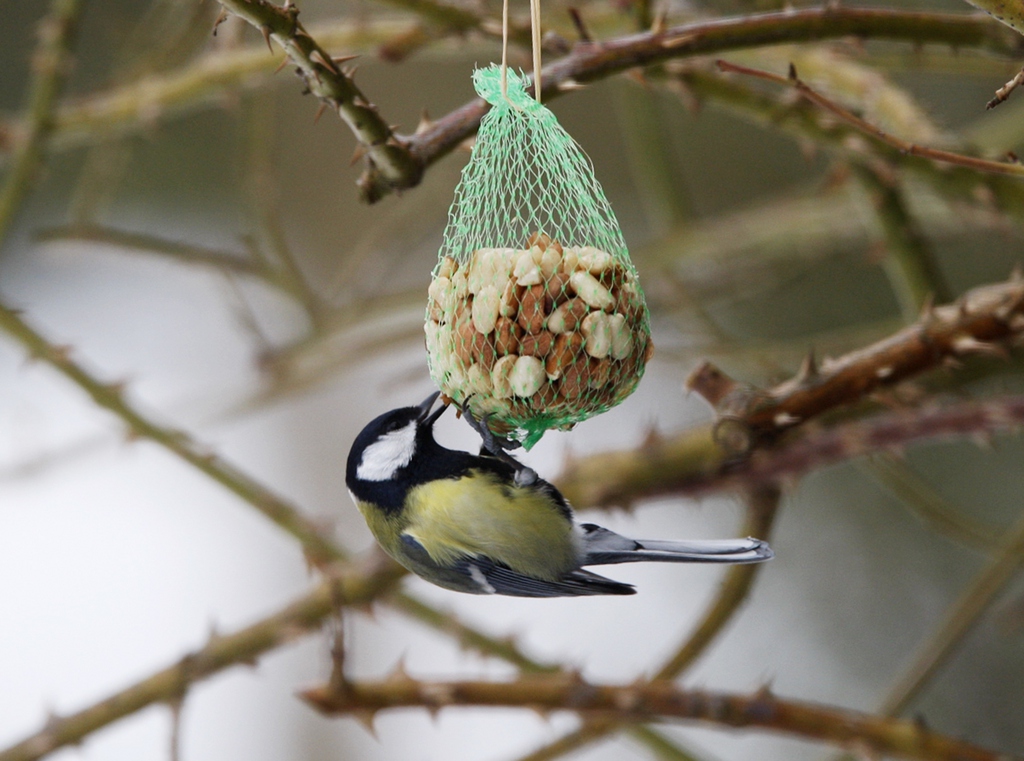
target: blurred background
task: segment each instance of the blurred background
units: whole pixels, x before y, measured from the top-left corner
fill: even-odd
[[[344,489],[344,461],[354,435],[378,412],[419,401],[431,391],[422,341],[423,303],[456,182],[469,151],[458,151],[430,168],[421,186],[370,205],[359,202],[353,137],[332,112],[315,121],[318,104],[255,30],[233,17],[210,34],[221,7],[210,0],[90,0],[84,3],[71,73],[42,172],[0,249],[0,298],[103,381],[124,381],[132,403],[159,421],[191,431],[204,445],[293,501],[349,551],[367,550],[373,541]],[[790,92],[718,74],[710,61],[694,59],[599,81],[550,105],[590,156],[648,291],[657,352],[635,396],[570,433],[551,433],[524,458],[547,478],[556,479],[565,457],[637,446],[651,430],[669,434],[713,418],[706,402],[683,391],[684,378],[705,357],[742,381],[764,385],[788,376],[809,348],[833,356],[882,338],[913,317],[915,288],[897,262],[877,197],[877,178],[890,172],[931,266],[930,291],[952,297],[975,285],[1004,280],[1021,257],[1022,211],[983,182],[963,192],[872,155],[870,149],[779,117]],[[149,674],[202,645],[212,631],[231,632],[279,609],[315,583],[298,543],[219,485],[152,443],[128,440],[121,423],[13,340],[1,337],[0,359],[0,748]],[[914,447],[903,460],[872,458],[822,470],[787,487],[772,539],[778,557],[762,571],[748,602],[682,683],[748,693],[767,683],[781,695],[873,712],[1017,519],[1024,490],[1024,449],[1016,438],[999,438],[991,449],[963,441]],[[178,755],[185,759],[515,759],[578,726],[571,715],[476,709],[381,714],[374,737],[352,719],[324,719],[294,696],[330,673],[330,638],[315,634],[194,686],[183,705]],[[792,60],[805,80],[907,140],[1000,156],[1024,144],[1024,94],[987,113],[984,105],[1023,61],[969,49],[843,41],[734,52],[723,58],[783,74]],[[541,661],[578,666],[589,679],[627,682],[652,673],[691,631],[723,579],[719,568],[633,566],[608,573],[640,588],[632,599],[525,600],[464,597],[409,578],[403,588],[495,636],[517,635],[523,650]],[[360,53],[356,82],[401,132],[413,132],[423,111],[438,117],[472,98],[471,71],[501,56],[493,35],[453,35],[396,3],[303,0],[301,20],[333,54]],[[1008,753],[1024,748],[1024,583],[1013,578],[907,710],[936,729]],[[357,677],[385,676],[400,660],[416,678],[509,676],[513,667],[461,650],[453,639],[381,607],[346,615],[348,666]],[[703,500],[663,499],[594,517],[605,525],[640,537],[728,537],[742,530],[743,502],[729,494]],[[50,4],[1,0],[0,95],[6,147],[26,100],[38,27]],[[671,724],[662,731],[698,759],[810,759],[830,756],[829,748],[761,732]],[[170,757],[171,712],[159,705],[105,728],[53,758],[142,759]],[[1020,362],[973,365],[934,393],[953,396],[1021,390]],[[590,0],[577,6],[596,38],[630,34],[655,11],[645,6]],[[773,9],[771,1],[697,0],[666,5],[668,24]],[[652,750],[620,734],[576,753],[586,759],[650,758]],[[544,3],[545,25],[566,40],[576,39],[564,2]],[[450,414],[438,429],[443,444],[471,449],[475,436]],[[969,13],[967,4],[935,0],[891,6]],[[491,20],[501,11],[492,0],[466,0],[464,7]],[[513,62],[528,67],[528,50],[514,49]],[[936,528],[941,510],[957,520]]]

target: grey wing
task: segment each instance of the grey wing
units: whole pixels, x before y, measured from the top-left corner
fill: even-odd
[[[577,569],[554,581],[533,577],[516,571],[485,556],[466,557],[449,566],[440,566],[430,559],[426,549],[413,537],[403,533],[402,538],[409,569],[422,577],[440,586],[458,591],[479,594],[498,594],[522,597],[551,597],[605,595],[626,595],[635,594],[635,589],[631,585],[615,581],[585,570]]]

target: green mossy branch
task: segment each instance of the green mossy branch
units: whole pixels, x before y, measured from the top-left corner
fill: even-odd
[[[153,704],[179,702],[192,685],[232,666],[243,664],[253,665],[259,656],[317,630],[327,618],[344,605],[367,605],[391,589],[404,574],[404,570],[389,561],[381,562],[383,555],[374,554],[367,562],[336,571],[311,592],[273,615],[229,635],[212,634],[206,645],[184,656],[176,663],[140,681],[81,711],[65,716],[51,716],[40,731],[0,752],[0,761],[34,761],[62,747],[75,744],[93,732]]]
[[[85,391],[96,405],[111,412],[125,424],[130,435],[157,443],[238,496],[299,541],[311,562],[323,566],[346,558],[346,553],[324,535],[322,531],[294,505],[257,482],[235,466],[207,450],[186,432],[158,424],[142,413],[126,399],[123,387],[116,383],[103,383],[71,358],[71,348],[53,345],[23,319],[19,312],[0,302],[0,329],[18,341],[33,358],[47,363]]]
[[[49,13],[38,26],[39,42],[32,58],[32,78],[29,85],[28,102],[20,129],[6,139],[13,139],[14,147],[5,179],[0,191],[0,244],[6,238],[13,219],[34,183],[42,162],[45,146],[54,127],[54,116],[57,99],[70,70],[71,52],[81,8],[80,0],[54,0]]]

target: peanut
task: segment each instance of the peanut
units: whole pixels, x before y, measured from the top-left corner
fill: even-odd
[[[621,360],[629,356],[633,350],[634,340],[632,332],[626,323],[626,318],[623,314],[615,313],[609,319],[611,335],[611,355],[614,359]]]
[[[589,363],[588,387],[595,390],[605,385],[608,381],[610,376],[612,362],[609,358],[599,359],[590,358]]]
[[[496,357],[495,349],[489,337],[474,330],[473,333],[471,349],[471,357],[474,362],[479,364],[485,369],[490,371],[495,363]]]
[[[454,333],[453,337],[454,343],[453,350],[455,355],[464,366],[468,366],[473,360],[473,346],[477,333],[473,326],[472,321],[468,320],[462,320],[454,329]]]
[[[563,272],[567,274],[572,274],[577,268],[579,255],[578,253],[578,249],[571,247],[564,247],[562,253],[562,262],[561,267]]]
[[[428,288],[428,295],[438,306],[443,312],[447,312],[453,304],[452,291],[450,278],[445,277],[437,277],[432,280]]]
[[[523,330],[517,323],[510,319],[505,317],[501,317],[496,321],[495,334],[495,349],[498,355],[502,356],[514,353],[517,351]]]
[[[470,293],[476,294],[485,286],[498,282],[503,282],[507,280],[511,271],[513,263],[513,249],[481,248],[474,252],[470,261],[467,284]]]
[[[568,285],[569,283],[569,277],[566,273],[554,272],[547,280],[545,284],[545,293],[549,303],[553,305],[557,305],[562,303],[567,300],[570,296]]]
[[[599,283],[597,279],[589,272],[577,270],[570,275],[570,283],[577,295],[593,308],[603,310],[610,309],[614,304],[610,291]]]
[[[560,334],[555,337],[554,343],[551,351],[548,355],[545,364],[545,370],[550,380],[556,380],[562,376],[566,369],[576,363],[582,354],[583,342],[582,336],[577,332]]]
[[[490,372],[485,368],[479,364],[472,364],[466,372],[465,387],[466,395],[486,395],[490,393],[492,388]]]
[[[519,397],[528,397],[536,393],[547,380],[543,363],[537,358],[530,356],[518,356],[510,373],[508,381],[512,394]]]
[[[473,301],[472,308],[472,321],[475,328],[480,334],[489,334],[494,330],[496,321],[499,315],[500,305],[500,295],[497,287],[489,285],[480,289]]]
[[[603,312],[591,312],[583,320],[580,327],[580,331],[584,338],[584,348],[590,356],[600,359],[607,357],[611,350],[612,338],[610,316]]]
[[[458,268],[458,264],[452,256],[445,256],[439,264],[434,276],[435,278],[440,277],[450,278]]]
[[[575,400],[583,394],[587,385],[583,376],[583,372],[579,362],[568,366],[562,376],[558,384],[558,390],[560,395],[565,399],[571,402]]]
[[[580,323],[589,311],[585,302],[577,298],[564,302],[553,310],[547,322],[547,329],[554,333],[567,333],[577,330]]]
[[[539,248],[535,247],[518,254],[512,273],[518,286],[532,286],[544,282],[539,262],[542,254]]]
[[[544,358],[551,350],[554,340],[554,336],[550,331],[542,330],[535,335],[527,335],[522,338],[520,346],[520,354],[525,355]]]
[[[594,275],[599,275],[612,267],[614,260],[611,254],[591,246],[584,246],[578,250],[578,267]]]
[[[515,365],[519,357],[515,355],[507,355],[497,360],[491,372],[491,382],[493,386],[493,394],[496,399],[506,399],[512,396],[513,392],[510,382],[510,376]]]
[[[543,232],[537,231],[530,235],[527,241],[527,247],[531,248],[535,246],[539,247],[542,251],[546,250],[552,242],[550,236]]]
[[[545,305],[546,300],[544,286],[539,284],[531,287],[520,295],[520,307],[517,320],[520,326],[529,334],[539,333],[543,328],[546,316]]]
[[[505,283],[501,299],[500,314],[505,317],[514,318],[519,308],[519,303],[516,284],[511,279]]]

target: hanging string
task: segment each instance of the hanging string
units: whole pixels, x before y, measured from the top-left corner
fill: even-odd
[[[503,0],[502,31],[502,49],[501,72],[501,91],[503,98],[511,104],[511,102],[508,97],[507,84],[507,61],[508,39],[508,32],[509,0]]]
[[[541,33],[540,0],[530,0],[531,12],[531,34],[534,80],[535,99],[539,104],[541,100]],[[509,18],[509,0],[503,0],[502,22],[501,92],[504,99],[516,108],[520,110],[508,97],[507,90],[507,65]]]
[[[541,101],[541,30],[540,7],[540,0],[531,0],[531,23],[534,81],[535,99],[539,104]]]

